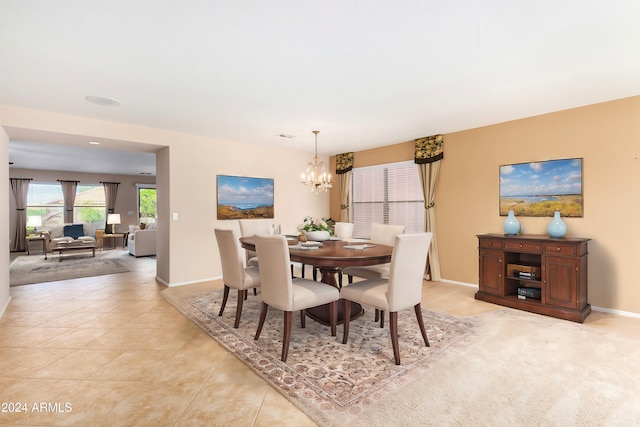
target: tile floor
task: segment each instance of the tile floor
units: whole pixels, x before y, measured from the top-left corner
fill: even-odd
[[[140,259],[139,270],[126,273],[15,287],[11,288],[12,301],[0,321],[0,401],[7,412],[0,412],[0,425],[151,426],[271,426],[275,425],[312,426],[313,422],[255,374],[183,316],[159,294],[167,288],[155,282],[155,260]],[[500,307],[473,299],[474,288],[449,284],[425,282],[423,307],[460,316],[483,313]],[[170,293],[192,292],[196,289],[222,288],[221,281],[171,288]],[[620,317],[595,313],[588,319],[595,318],[603,328],[620,327]],[[25,412],[16,412],[16,403],[26,404]],[[640,322],[632,318],[631,323],[636,329]]]

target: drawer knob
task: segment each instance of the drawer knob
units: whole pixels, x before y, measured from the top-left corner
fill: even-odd
[[[557,252],[560,252],[561,250],[561,248],[559,247],[557,247]]]
[[[523,246],[522,242],[521,244],[520,242],[520,248],[524,247]]]

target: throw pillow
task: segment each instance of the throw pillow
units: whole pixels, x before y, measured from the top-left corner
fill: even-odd
[[[65,225],[64,228],[63,234],[67,237],[71,237],[74,239],[76,239],[84,235],[84,229],[82,224],[73,224],[71,225]]]

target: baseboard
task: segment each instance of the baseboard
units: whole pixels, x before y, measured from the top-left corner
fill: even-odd
[[[445,283],[460,285],[468,287],[478,288],[478,284],[469,283],[456,281],[445,279],[441,279],[438,281]]]
[[[640,313],[637,313],[619,310],[600,307],[597,307],[592,305],[592,310],[601,312],[619,315],[627,317],[640,318]]]
[[[12,299],[10,295],[9,296],[6,303],[2,308],[0,311],[0,318],[2,318],[5,312],[8,307],[11,300]]]
[[[592,304],[591,309],[595,311],[607,313],[619,315],[627,317],[640,318],[640,313],[631,312],[594,306]],[[450,280],[445,279],[441,279],[440,282],[453,284],[465,286],[470,287],[478,288],[478,285],[469,283]]]
[[[171,283],[167,282],[160,278],[161,277],[156,276],[155,279],[159,282],[167,287],[173,287],[189,285],[195,284],[212,281],[218,280],[222,279],[222,276],[219,276],[211,278],[200,279],[192,281],[178,282]]]

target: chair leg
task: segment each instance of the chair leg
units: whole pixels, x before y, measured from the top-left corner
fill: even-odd
[[[254,337],[254,340],[258,340],[265,321],[268,308],[267,304],[263,302],[262,304],[259,322],[256,333]]]
[[[293,311],[284,311],[284,324],[283,341],[282,354],[281,361],[286,362],[288,354],[288,350],[289,348],[292,325]]]
[[[353,283],[353,276],[350,276],[349,274],[348,279],[348,283],[351,284]]]
[[[330,321],[331,331],[331,336],[336,336],[337,332],[336,330],[337,318],[337,301],[334,301],[329,304]]]
[[[221,316],[222,316],[227,302],[230,288],[226,285],[224,285],[223,298],[220,310],[218,315]]]
[[[313,281],[317,281],[317,270],[314,265],[314,267],[311,268],[313,268],[312,273]]]
[[[401,365],[399,352],[398,333],[398,326],[397,322],[398,318],[398,312],[390,312],[389,315],[390,328],[390,332],[395,362],[396,365]]]
[[[338,281],[339,289],[341,289],[343,285],[343,276],[340,270],[338,273]]]
[[[343,299],[343,344],[346,344],[348,339],[349,327],[350,320],[351,302],[345,299]]]
[[[254,296],[257,296],[257,288],[253,288]]]
[[[377,322],[379,321],[380,315],[380,310],[376,308],[375,311],[374,321]]]
[[[235,317],[234,328],[238,328],[239,327],[240,319],[242,311],[243,303],[246,298],[248,293],[247,290],[238,290],[238,299],[236,313]]]
[[[301,271],[301,278],[305,278],[305,264],[302,264]]]
[[[421,304],[419,302],[418,304],[414,306],[415,311],[417,319],[420,329],[422,335],[426,346],[428,347],[430,346],[425,327],[422,314],[421,308]]]
[[[382,310],[380,310],[380,328],[384,328],[384,313],[386,313]]]
[[[305,311],[304,309],[300,311],[301,317],[301,328],[305,328],[306,326],[306,309]]]

